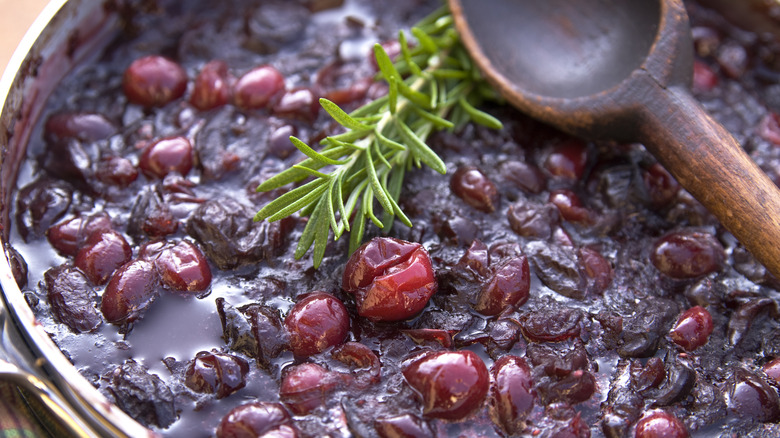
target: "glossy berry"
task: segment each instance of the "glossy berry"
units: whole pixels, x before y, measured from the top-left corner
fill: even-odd
[[[47,238],[50,244],[61,254],[67,256],[75,256],[80,248],[94,234],[107,232],[112,230],[112,226],[111,221],[107,214],[103,213],[92,215],[84,215],[73,218],[57,224],[51,227],[47,231]]]
[[[761,422],[777,422],[780,418],[780,397],[775,389],[758,376],[742,368],[737,368],[727,382],[727,391],[726,396],[728,409],[741,418]]]
[[[151,304],[159,295],[159,279],[151,262],[144,260],[132,260],[119,268],[111,278],[103,293],[101,303],[101,312],[107,321],[119,325],[123,325],[134,322],[141,317]]]
[[[583,177],[588,159],[587,149],[585,144],[581,141],[577,140],[569,140],[556,145],[547,157],[544,163],[544,167],[549,173],[555,177],[573,181],[579,180]]]
[[[452,420],[461,420],[481,408],[488,392],[490,380],[488,370],[481,358],[471,351],[464,350],[460,351],[443,351],[427,353],[413,361],[403,369],[403,376],[412,388],[423,398],[423,414],[428,417]]]
[[[492,375],[492,381],[490,389],[490,415],[494,422],[503,430],[506,435],[515,435],[521,433],[525,427],[527,417],[535,405],[536,395],[530,367],[526,362],[524,358],[508,355],[502,357],[494,363],[491,371]]]
[[[148,107],[162,106],[182,96],[186,90],[187,82],[187,75],[183,68],[175,62],[160,56],[153,55],[138,59],[132,62],[125,72],[123,79],[123,90],[129,101]]]
[[[312,90],[309,88],[296,88],[284,92],[279,97],[277,101],[273,104],[272,111],[274,115],[281,117],[295,119],[299,119],[303,121],[313,122],[317,117],[320,107],[319,101]]]
[[[212,275],[210,267],[205,257],[198,247],[186,240],[183,240],[175,244],[163,246],[153,263],[159,274],[163,283],[172,290],[180,292],[197,292],[206,290],[211,285]]]
[[[109,231],[101,233],[95,233],[88,239],[86,243],[78,252],[75,259],[75,265],[84,272],[91,282],[96,285],[101,285],[106,283],[113,272],[131,259],[132,253],[131,247],[122,235],[114,231]]]
[[[530,288],[530,270],[527,257],[523,255],[510,259],[495,269],[495,274],[483,285],[474,309],[483,314],[490,316],[497,315],[508,308],[521,306],[528,300]]]
[[[712,317],[706,309],[700,306],[694,306],[683,313],[678,319],[675,325],[670,332],[671,340],[686,350],[691,351],[705,344],[713,330],[713,322]]]
[[[659,163],[655,163],[643,172],[643,180],[648,193],[651,206],[660,207],[667,205],[673,201],[677,196],[680,188],[679,184],[669,172]]]
[[[455,195],[462,199],[470,206],[486,213],[490,213],[496,210],[499,201],[499,197],[497,189],[495,185],[488,177],[475,167],[471,166],[464,166],[457,169],[450,179],[450,188]]]
[[[380,438],[427,438],[435,436],[429,425],[423,420],[415,416],[408,414],[405,414],[394,417],[384,418],[377,419],[374,424],[375,429]]]
[[[350,322],[348,313],[341,301],[329,294],[322,292],[314,292],[295,304],[285,319],[284,326],[289,336],[291,350],[296,356],[305,357],[321,352],[330,347],[340,344],[348,334]]]
[[[249,371],[249,365],[247,361],[237,356],[226,354],[201,351],[197,353],[195,359],[189,363],[185,373],[185,386],[197,392],[214,394],[219,399],[229,396],[246,385],[246,376]]]
[[[635,438],[686,438],[690,436],[688,431],[684,424],[678,419],[669,413],[662,411],[653,411],[643,416],[637,423],[635,431]]]
[[[235,105],[243,109],[258,109],[265,108],[271,105],[285,89],[285,80],[281,73],[273,67],[268,65],[263,65],[250,70],[237,80],[233,89],[233,96]]]
[[[296,415],[304,415],[324,404],[328,394],[334,390],[339,382],[338,376],[319,365],[312,363],[305,363],[292,366],[285,370],[279,392],[280,400]]]
[[[436,290],[437,286],[430,258],[427,252],[421,244],[390,238],[378,237],[364,244],[350,257],[343,274],[342,285],[343,289],[354,294],[359,315],[373,321],[397,321],[411,318],[422,310]]]
[[[60,113],[53,115],[47,119],[44,129],[44,135],[47,140],[55,142],[72,138],[85,142],[92,142],[105,139],[116,133],[117,129],[113,123],[100,114],[83,112],[67,113]]]
[[[714,89],[718,85],[719,81],[718,77],[714,70],[707,64],[699,60],[694,60],[693,67],[693,82],[692,87],[695,92],[708,92]]]
[[[260,437],[291,438],[297,437],[297,433],[293,425],[291,417],[282,405],[277,403],[255,401],[235,407],[222,419],[216,431],[216,438],[256,438]]]
[[[766,363],[763,367],[763,370],[765,374],[776,382],[776,384],[780,384],[780,358],[776,358]]]
[[[190,103],[196,108],[200,110],[209,110],[223,106],[228,103],[230,98],[231,86],[231,78],[229,73],[227,64],[223,61],[216,60],[205,64],[195,79],[193,89],[190,98]]]
[[[557,207],[562,218],[567,221],[577,223],[586,223],[590,221],[590,212],[583,205],[580,199],[573,191],[564,189],[550,191],[549,202]]]
[[[122,157],[108,157],[98,162],[95,174],[98,179],[103,183],[120,187],[126,187],[136,180],[138,176],[138,171],[131,161]]]
[[[690,230],[684,230],[669,234],[657,240],[652,249],[651,260],[654,266],[662,273],[672,278],[679,279],[687,279],[699,277],[719,270],[725,259],[725,252],[722,246],[711,234]]]
[[[187,174],[191,169],[193,165],[193,148],[189,140],[184,137],[171,137],[161,139],[151,144],[144,149],[139,161],[139,168],[148,176],[162,179],[170,173],[175,172],[182,176]]]
[[[580,264],[589,284],[589,292],[601,294],[608,288],[612,281],[614,274],[611,264],[604,257],[601,253],[591,248],[583,247],[578,250],[578,256]]]

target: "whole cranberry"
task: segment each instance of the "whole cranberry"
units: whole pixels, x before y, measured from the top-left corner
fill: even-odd
[[[187,82],[187,75],[183,68],[178,64],[161,56],[151,55],[133,61],[124,73],[123,82],[123,90],[129,101],[148,107],[162,106],[182,96],[186,90]]]
[[[337,375],[314,363],[305,363],[298,365],[294,365],[285,370],[279,392],[281,401],[296,415],[304,415],[324,404],[327,396],[331,391],[335,390],[339,380]]]
[[[780,384],[780,358],[776,358],[766,363],[763,367],[763,370],[765,374],[776,382],[776,384]]]
[[[655,163],[643,172],[643,180],[646,187],[651,205],[655,207],[661,207],[670,203],[676,198],[680,188],[679,184],[669,172],[659,163]]]
[[[246,376],[249,371],[249,363],[245,360],[235,355],[202,351],[197,353],[195,359],[190,362],[185,372],[185,386],[197,392],[215,394],[217,399],[221,399],[230,395],[242,388],[246,385]]]
[[[292,423],[291,417],[281,404],[255,401],[235,407],[222,419],[216,431],[217,438],[255,438],[259,437],[292,438],[297,437],[297,433]]]
[[[519,307],[528,300],[530,287],[530,270],[527,257],[523,255],[508,260],[499,267],[481,290],[476,304],[473,308],[482,314],[490,316],[497,315],[509,307]]]
[[[643,416],[637,423],[635,431],[635,438],[685,438],[689,437],[689,432],[683,423],[678,419],[669,413],[662,411],[653,411]]]
[[[679,279],[687,279],[699,277],[719,270],[725,258],[725,252],[722,246],[711,234],[692,230],[684,230],[669,234],[659,239],[654,245],[651,255],[651,260],[654,266],[662,273],[672,278]]]
[[[490,380],[488,370],[481,358],[471,351],[448,351],[430,352],[415,360],[403,369],[403,376],[410,385],[423,398],[423,414],[428,417],[455,420],[463,419],[482,407],[488,392]]]
[[[588,159],[587,148],[585,144],[579,140],[567,140],[555,146],[546,159],[544,163],[544,167],[551,175],[568,180],[577,181],[583,177]]]
[[[59,223],[49,228],[46,233],[48,241],[57,251],[66,256],[75,256],[78,251],[91,236],[96,233],[102,233],[110,231],[112,227],[111,221],[107,214],[103,213],[92,215],[82,215]]]
[[[691,351],[705,344],[713,330],[713,322],[712,317],[706,309],[700,306],[694,306],[683,313],[678,319],[675,325],[670,332],[671,340],[686,350]]]
[[[199,248],[185,239],[173,245],[167,245],[161,248],[154,262],[155,267],[165,285],[175,291],[182,292],[191,292],[204,291],[210,286],[212,278],[211,270],[205,257]]]
[[[132,260],[119,268],[110,279],[103,293],[101,303],[101,311],[108,322],[120,325],[131,323],[140,318],[150,305],[159,296],[159,279],[152,264],[145,260]]]
[[[384,237],[378,237],[364,244],[350,257],[343,274],[342,288],[355,295],[359,315],[373,321],[397,321],[411,318],[422,310],[436,290],[437,285],[429,255],[421,244]]]
[[[780,397],[775,389],[758,376],[747,370],[739,368],[733,372],[727,383],[727,391],[726,395],[728,408],[740,418],[753,420],[759,422],[777,422],[780,418]]]
[[[567,221],[577,223],[585,223],[589,222],[591,218],[590,213],[587,208],[584,207],[580,199],[573,191],[564,189],[550,191],[549,202],[557,207],[562,218]]]
[[[161,139],[151,144],[144,149],[139,161],[139,167],[145,174],[151,177],[163,178],[170,173],[175,172],[181,175],[186,175],[191,169],[193,165],[193,149],[192,145],[188,139],[184,137],[171,137]]]
[[[224,61],[214,60],[204,65],[194,82],[192,93],[190,97],[190,103],[196,108],[200,110],[208,110],[224,106],[230,100],[231,80],[227,65]]]
[[[114,231],[93,234],[82,248],[78,252],[75,259],[75,265],[84,272],[90,281],[96,285],[101,285],[106,283],[113,272],[118,268],[130,260],[132,256],[132,249],[128,243],[122,235]]]
[[[349,316],[346,309],[340,300],[329,294],[322,292],[314,292],[295,304],[285,319],[284,325],[289,335],[291,351],[297,356],[304,357],[321,352],[330,347],[340,344],[347,336],[349,329]]]
[[[499,197],[497,189],[494,183],[483,173],[475,167],[471,166],[464,166],[457,169],[450,179],[450,187],[454,194],[465,201],[468,205],[486,213],[490,213],[496,210],[499,201]]]
[[[276,69],[269,65],[263,65],[252,69],[239,78],[233,89],[233,97],[235,105],[243,109],[259,109],[269,107],[285,89],[285,80],[281,73]]]
[[[131,161],[123,157],[108,157],[98,162],[95,175],[103,183],[122,187],[126,187],[136,180],[138,176],[138,171]]]
[[[319,101],[312,90],[309,88],[296,88],[284,92],[274,104],[272,110],[274,114],[281,117],[299,119],[305,121],[311,122],[315,120],[318,114],[320,106]]]
[[[491,372],[493,377],[490,389],[490,395],[489,402],[491,419],[503,430],[506,435],[515,435],[521,433],[526,425],[526,418],[533,408],[536,400],[536,395],[530,368],[524,358],[508,355],[502,357],[494,363]]]

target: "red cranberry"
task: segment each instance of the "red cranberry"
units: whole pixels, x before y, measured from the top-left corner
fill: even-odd
[[[582,141],[576,140],[569,140],[556,145],[552,151],[547,157],[544,164],[545,169],[553,176],[575,181],[583,177],[588,158],[586,145]]]
[[[189,140],[184,137],[169,137],[157,141],[146,147],[140,158],[139,165],[140,169],[147,175],[151,177],[163,178],[170,173],[175,172],[181,175],[185,175],[191,170],[193,163],[193,148]]]
[[[96,175],[99,180],[104,183],[121,187],[126,187],[136,180],[138,176],[138,171],[131,161],[122,157],[108,157],[97,163]]]
[[[246,383],[246,375],[249,371],[249,366],[247,361],[237,356],[226,354],[201,351],[197,353],[196,357],[188,366],[185,373],[185,386],[197,392],[215,394],[217,399],[226,397],[244,387]]]
[[[348,366],[356,369],[350,376],[355,377],[351,382],[361,388],[364,388],[379,382],[381,374],[381,366],[379,358],[369,347],[357,342],[347,342],[335,348],[332,352],[332,357]]]
[[[295,365],[287,369],[282,381],[280,389],[280,399],[295,415],[304,415],[324,404],[328,394],[335,389],[338,382],[337,376],[333,373],[314,363],[304,363],[299,365]]]
[[[727,402],[728,408],[741,418],[762,422],[775,422],[780,420],[780,397],[775,389],[759,377],[744,369],[736,369],[727,384]]]
[[[243,109],[259,109],[269,107],[277,97],[285,88],[285,83],[284,78],[280,72],[273,67],[268,65],[264,65],[255,68],[249,71],[239,78],[234,87],[233,94],[235,105]]]
[[[677,196],[680,187],[678,182],[674,178],[661,164],[655,163],[643,172],[643,179],[649,195],[650,201],[652,206],[661,207],[667,205],[673,201]]]
[[[259,437],[292,438],[297,437],[297,433],[293,426],[291,417],[280,403],[260,402],[256,401],[241,405],[234,408],[222,419],[216,431],[216,438],[255,438]]]
[[[110,218],[104,213],[94,215],[88,216],[79,216],[57,224],[47,230],[47,238],[50,243],[57,251],[66,256],[75,256],[84,243],[94,234],[107,232],[113,229]]]
[[[285,319],[284,324],[290,338],[290,347],[295,356],[304,357],[319,353],[332,346],[340,344],[347,336],[349,329],[349,316],[346,309],[340,300],[329,294],[322,292],[316,292],[307,296],[294,305]]]
[[[560,212],[562,218],[570,222],[581,223],[587,223],[590,219],[590,212],[583,206],[579,197],[573,192],[569,190],[561,189],[551,191],[549,197],[549,202],[556,206]]]
[[[759,125],[758,132],[761,137],[775,145],[780,147],[780,114],[770,112],[762,119]]]
[[[717,75],[710,66],[699,60],[695,60],[693,66],[693,83],[692,87],[695,92],[708,92],[714,89],[718,84],[719,80]]]
[[[458,267],[467,269],[482,277],[489,275],[490,254],[486,245],[482,241],[474,239],[470,246],[458,262]]]
[[[635,438],[685,438],[689,437],[689,432],[683,423],[678,419],[669,413],[662,411],[652,411],[641,418],[636,425],[635,434]]]
[[[452,347],[453,343],[452,335],[457,332],[439,329],[405,329],[400,331],[412,340],[418,344],[422,344],[426,342],[434,342],[446,348]]]
[[[468,205],[486,213],[490,213],[496,210],[499,200],[498,190],[493,182],[477,168],[470,166],[465,166],[457,169],[450,179],[450,187],[454,194],[464,200]]]
[[[490,316],[497,315],[510,307],[519,307],[528,300],[530,287],[530,270],[527,257],[523,255],[518,257],[511,258],[498,268],[492,278],[485,284],[480,292],[475,308],[480,313]]]
[[[415,360],[403,369],[404,379],[419,393],[423,400],[423,412],[425,416],[453,420],[461,420],[481,408],[489,390],[489,373],[483,361],[473,352],[464,349],[463,351],[450,351],[430,352]]]
[[[500,358],[493,366],[491,371],[493,376],[490,392],[490,413],[493,420],[503,431],[507,435],[515,435],[521,433],[526,425],[526,418],[533,408],[535,403],[536,395],[534,388],[534,384],[531,374],[531,369],[523,358],[508,355]]]
[[[228,70],[227,64],[223,61],[216,60],[205,64],[195,80],[193,89],[190,99],[191,104],[196,108],[200,110],[209,110],[223,106],[228,103],[230,96],[231,79]]]
[[[778,384],[780,384],[780,358],[775,358],[763,366],[763,370],[766,375],[774,380]]]
[[[595,293],[600,294],[605,291],[612,281],[613,277],[613,272],[611,264],[597,251],[586,247],[578,249],[579,260],[585,274],[589,280],[589,291]]]
[[[699,277],[719,270],[725,258],[725,252],[720,243],[710,234],[696,231],[685,230],[666,235],[655,243],[651,256],[652,263],[661,273],[676,279],[686,279]]]
[[[274,104],[272,110],[274,114],[281,117],[301,119],[301,120],[311,122],[315,120],[318,114],[320,106],[319,101],[310,88],[297,88],[284,92]]]
[[[360,247],[349,259],[343,275],[342,289],[355,294],[359,315],[373,321],[395,321],[407,319],[419,313],[425,306],[437,288],[436,282],[430,258],[426,250],[419,244],[391,238],[375,238]]]
[[[139,319],[159,294],[158,289],[159,281],[152,264],[145,260],[133,260],[120,267],[111,278],[102,296],[101,311],[108,322],[123,325]]]
[[[704,308],[700,306],[695,306],[685,311],[678,319],[675,325],[670,332],[670,336],[672,340],[686,350],[691,351],[705,344],[713,330],[713,321],[709,312]]]
[[[211,285],[212,274],[206,259],[198,247],[186,240],[182,240],[174,245],[167,246],[161,249],[154,262],[156,268],[164,284],[175,291],[184,292],[193,292],[206,290]]]
[[[123,236],[113,230],[101,233],[95,233],[87,240],[86,245],[79,250],[75,259],[75,265],[82,270],[93,284],[100,285],[105,284],[111,275],[116,269],[130,260],[132,255],[132,250],[130,246]]]
[[[100,114],[79,112],[75,113],[61,113],[53,115],[47,119],[44,129],[46,139],[50,141],[57,141],[72,138],[87,142],[92,142],[108,138],[116,132],[117,130],[113,123]]]
[[[183,68],[176,63],[163,57],[153,55],[138,59],[132,62],[125,72],[123,80],[123,86],[124,92],[130,102],[149,107],[156,106],[162,106],[182,96],[186,90],[187,82],[187,75]]]
[[[641,391],[651,388],[657,387],[663,382],[666,377],[666,372],[663,361],[659,358],[655,357],[649,359],[645,365],[641,369],[639,363],[632,364],[632,383],[636,390]]]
[[[393,417],[377,419],[375,422],[375,430],[381,438],[429,438],[435,436],[429,425],[418,417],[406,414]]]

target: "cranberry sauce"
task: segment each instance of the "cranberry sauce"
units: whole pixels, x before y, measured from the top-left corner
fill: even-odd
[[[324,96],[349,110],[386,92],[369,53],[374,41],[398,53],[397,33],[435,9],[437,2],[420,0],[382,1],[171,1],[158,0],[123,14],[124,27],[103,53],[68,76],[52,96],[37,136],[33,136],[16,199],[11,257],[18,280],[37,317],[72,362],[106,397],[141,423],[168,436],[420,436],[536,436],[540,437],[777,436],[780,422],[780,281],[772,276],[638,144],[593,143],[567,136],[500,104],[483,106],[505,124],[501,131],[470,125],[456,132],[436,132],[429,141],[447,165],[447,176],[425,169],[408,171],[399,203],[415,226],[394,225],[387,236],[370,226],[364,245],[351,256],[345,239],[330,243],[319,270],[313,269],[310,254],[297,261],[292,256],[306,221],[298,215],[273,223],[251,221],[256,211],[282,191],[255,193],[258,183],[303,159],[288,139],[292,134],[312,145],[339,129],[318,105]],[[693,93],[730,130],[769,176],[780,183],[780,43],[731,26],[718,14],[690,2],[696,56]]]

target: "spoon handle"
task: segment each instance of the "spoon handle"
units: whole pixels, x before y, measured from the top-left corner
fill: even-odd
[[[654,86],[652,91],[653,95],[640,112],[642,118],[640,139],[682,186],[718,218],[723,225],[775,276],[780,278],[780,190],[744,151],[742,147],[726,129],[708,115],[685,87],[675,86],[664,88]]]

